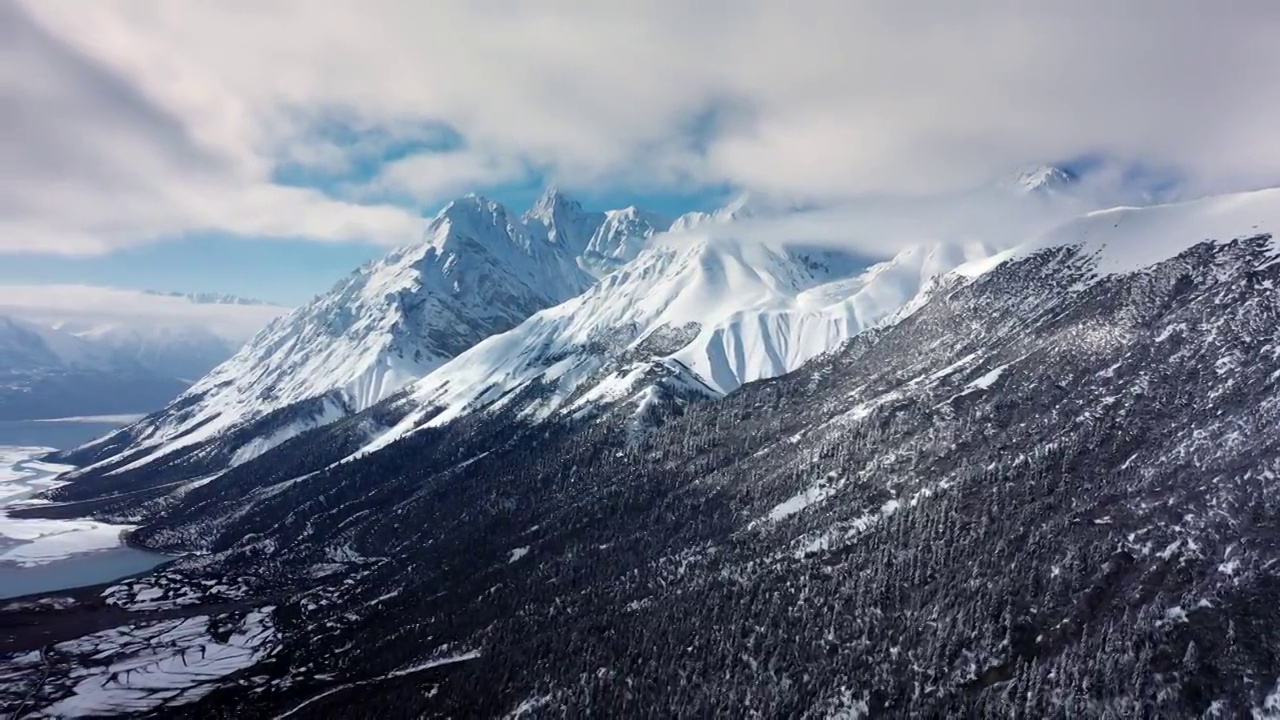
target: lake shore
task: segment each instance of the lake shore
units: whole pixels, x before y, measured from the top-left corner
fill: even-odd
[[[87,517],[33,517],[21,511],[50,506],[39,498],[40,494],[66,483],[58,478],[72,467],[49,462],[43,459],[58,448],[50,443],[14,443],[11,439],[40,440],[39,428],[49,427],[53,438],[68,438],[66,425],[58,423],[39,425],[34,421],[22,427],[6,425],[0,438],[0,600],[108,583],[150,571],[173,560],[173,556],[156,553],[131,541],[128,534],[136,526],[101,521]],[[86,434],[101,432],[103,427],[70,422]]]

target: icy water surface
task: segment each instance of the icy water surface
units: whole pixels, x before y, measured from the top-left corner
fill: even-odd
[[[119,423],[77,420],[64,422],[32,421],[0,422],[0,599],[54,591],[107,582],[146,571],[171,558],[125,546],[119,536],[132,526],[110,524],[87,519],[57,520],[15,518],[8,515],[13,508],[36,502],[35,495],[60,483],[55,478],[68,467],[43,462],[38,458],[54,448],[75,446],[106,433]]]

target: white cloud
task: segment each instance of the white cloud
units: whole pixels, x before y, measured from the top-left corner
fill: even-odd
[[[237,345],[247,340],[272,319],[289,310],[278,305],[195,303],[184,297],[153,294],[132,290],[86,285],[55,284],[41,285],[0,284],[0,314],[51,326],[69,323],[74,329],[113,325],[155,329],[193,327],[202,328]]]
[[[1273,183],[1280,178],[1280,142],[1272,121],[1280,112],[1280,8],[1268,0],[1231,0],[1211,7],[1193,0],[1050,3],[932,3],[740,0],[653,0],[641,3],[367,0],[228,0],[212,3],[153,0],[25,0],[48,34],[4,16],[6,73],[17,73],[24,112],[5,120],[24,148],[0,172],[0,246],[89,251],[187,228],[211,226],[248,234],[394,240],[414,231],[414,214],[386,206],[370,209],[270,184],[271,171],[284,161],[340,169],[349,150],[313,133],[305,119],[329,111],[392,135],[443,122],[463,134],[463,146],[442,155],[415,155],[396,162],[348,197],[410,196],[424,203],[487,184],[526,179],[534,168],[565,186],[662,188],[724,183],[795,197],[847,198],[866,193],[927,193],[975,184],[1025,162],[1105,152],[1178,170],[1204,189]]]
[[[13,5],[0,4],[0,45],[5,85],[17,90],[0,115],[0,133],[5,138],[4,158],[0,165],[0,252],[43,252],[90,254],[193,230],[219,230],[252,236],[295,237],[335,241],[361,239],[395,243],[413,239],[421,223],[416,214],[388,205],[359,205],[328,197],[318,191],[272,184],[267,173],[270,168],[227,139],[203,138],[199,123],[150,93],[137,78],[102,66],[50,34]]]
[[[527,164],[512,156],[493,155],[487,156],[473,151],[459,150],[444,152],[420,153],[387,163],[374,180],[357,189],[357,193],[384,194],[414,198],[439,198],[462,194],[478,188],[528,180],[533,175]]]

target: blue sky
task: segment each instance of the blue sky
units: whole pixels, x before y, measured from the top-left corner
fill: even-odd
[[[322,291],[356,266],[387,251],[383,247],[357,242],[323,244],[302,240],[260,240],[210,234],[195,235],[152,243],[95,256],[68,256],[29,254],[0,256],[0,283],[15,284],[31,283],[84,284],[143,290],[227,293],[291,306],[299,304]]]

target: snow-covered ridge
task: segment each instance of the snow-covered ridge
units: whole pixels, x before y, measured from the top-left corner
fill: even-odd
[[[411,386],[411,400],[419,409],[369,448],[379,447],[421,425],[440,425],[474,410],[501,404],[521,391],[539,387],[546,391],[522,413],[539,420],[560,412],[576,414],[598,406],[631,400],[640,410],[655,396],[654,377],[677,378],[682,385],[709,395],[725,394],[748,382],[786,373],[881,321],[921,292],[931,278],[987,252],[981,245],[937,245],[909,248],[890,260],[868,268],[859,256],[797,243],[738,243],[693,232],[674,242],[660,242],[643,251],[636,259],[577,298],[537,314],[513,330],[485,340]]]
[[[1224,240],[1267,232],[1280,220],[1280,190],[1269,190],[1145,208],[1124,208],[1088,213],[1009,251],[997,252],[976,243],[937,243],[907,248],[892,259],[865,269],[856,257],[793,243],[733,242],[731,224],[710,235],[691,230],[645,249],[636,259],[581,296],[537,314],[514,329],[484,341],[415,383],[409,395],[418,409],[367,449],[375,449],[423,425],[441,425],[469,412],[506,407],[522,391],[538,391],[520,413],[535,420],[561,413],[579,414],[593,407],[628,402],[641,406],[652,396],[654,376],[676,376],[711,395],[729,393],[744,383],[787,373],[877,323],[898,321],[927,300],[937,278],[953,272],[960,283],[1006,262],[1048,247],[1082,244],[1099,274],[1137,271],[1207,239]],[[679,346],[646,351],[646,340],[658,333],[683,332]]]
[[[1280,228],[1280,187],[1208,197],[1191,201],[1143,207],[1122,207],[1090,212],[1059,226],[1041,237],[987,259],[967,264],[957,270],[970,278],[982,274],[1003,262],[1025,256],[1050,247],[1076,246],[1093,259],[1098,275],[1134,272],[1176,255],[1198,243],[1206,241],[1228,242],[1237,238],[1276,233]]]
[[[213,370],[164,411],[124,431],[134,437],[130,450],[151,449],[135,465],[208,439],[232,427],[303,401],[324,397],[327,411],[288,426],[293,434],[374,405],[489,336],[514,327],[535,312],[583,293],[610,264],[625,262],[654,234],[665,229],[657,216],[634,209],[591,213],[553,189],[521,218],[499,203],[474,194],[447,204],[429,225],[423,240],[359,268],[326,293],[271,323],[229,360]],[[233,455],[237,460],[253,456],[266,444]]]
[[[513,407],[531,419],[590,413],[595,408],[628,404],[643,409],[669,392],[715,395],[731,392],[744,383],[788,373],[867,328],[907,316],[929,298],[936,277],[954,271],[961,280],[1040,246],[1100,242],[1121,268],[1147,265],[1208,237],[1228,238],[1265,230],[1279,191],[1241,194],[1177,205],[1086,213],[1005,254],[981,242],[963,239],[920,243],[871,268],[858,253],[748,232],[760,222],[725,221],[749,213],[746,201],[701,218],[686,216],[664,234],[662,218],[634,208],[594,213],[553,190],[519,218],[498,203],[473,194],[447,205],[430,225],[425,240],[359,269],[329,292],[272,324],[232,359],[207,376],[169,409],[127,430],[134,467],[301,401],[323,398],[327,410],[284,425],[292,435],[404,393],[395,413],[410,412],[395,429],[372,442],[374,448],[427,423],[440,424],[482,408]],[[228,448],[232,457],[249,457],[279,440],[274,437],[244,453]],[[1027,213],[1046,205],[1038,198]]]

